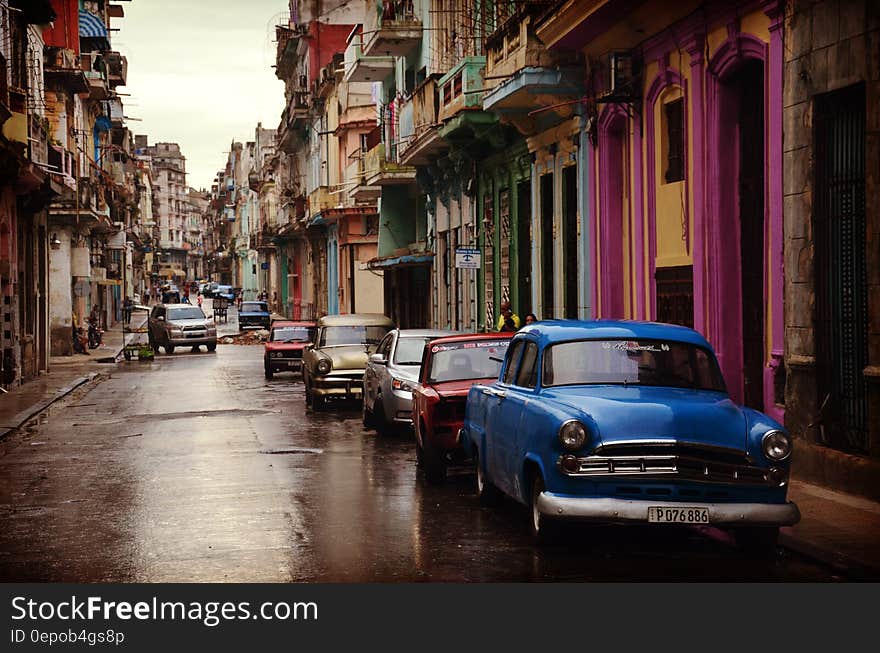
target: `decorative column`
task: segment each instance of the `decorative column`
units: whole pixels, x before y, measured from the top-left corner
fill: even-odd
[[[690,109],[692,117],[693,133],[691,153],[693,160],[693,179],[692,177],[694,230],[693,237],[693,273],[694,329],[707,337],[707,308],[708,290],[706,240],[705,173],[706,168],[705,141],[704,86],[705,62],[703,53],[705,40],[705,35],[697,34],[684,46],[690,58],[691,73],[690,77],[691,91],[688,95],[691,104]]]

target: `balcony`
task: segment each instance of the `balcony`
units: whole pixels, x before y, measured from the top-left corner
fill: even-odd
[[[368,82],[381,81],[394,72],[395,59],[391,56],[366,56],[363,51],[363,34],[359,31],[352,34],[345,52],[344,61],[345,72],[343,78],[344,82]]]
[[[118,52],[112,51],[105,54],[105,60],[107,64],[108,83],[112,89],[118,86],[125,86],[127,78],[127,58]]]
[[[366,38],[363,45],[363,53],[368,56],[391,56],[398,57],[407,55],[418,45],[422,38],[422,22],[415,14],[412,0],[387,0],[383,15],[379,15],[375,6],[368,7],[365,23]]]
[[[428,165],[440,153],[447,149],[447,145],[438,132],[439,99],[437,78],[433,77],[425,80],[401,106],[399,123],[400,129],[400,143],[398,147],[398,158],[403,165]]]
[[[107,75],[107,66],[102,55],[98,53],[83,53],[80,57],[80,65],[85,75],[88,87],[90,99],[99,100],[104,100],[110,98]]]
[[[332,193],[329,186],[319,186],[309,194],[308,200],[309,212],[310,216],[313,217],[326,210],[336,207],[339,202],[337,194]]]
[[[482,101],[483,73],[486,63],[485,57],[479,56],[465,58],[438,81],[440,106],[438,119],[443,123],[463,111],[482,109]]]
[[[346,180],[349,191],[349,197],[356,202],[371,202],[377,200],[381,194],[381,188],[378,186],[370,186],[366,184],[364,173],[364,156],[357,156],[346,168]]]
[[[304,39],[307,35],[307,27],[304,25],[297,25],[291,26],[277,25],[276,30],[277,49],[276,52],[276,76],[282,80],[289,79],[294,72],[297,60],[300,56],[298,52],[300,41]]]
[[[364,154],[364,183],[369,186],[376,186],[406,184],[414,182],[416,175],[416,168],[400,164],[387,156],[385,143],[379,143]]]

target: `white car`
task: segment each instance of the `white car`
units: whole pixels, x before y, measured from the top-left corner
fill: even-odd
[[[460,333],[456,331],[442,330],[412,329],[408,330],[394,329],[387,334],[380,343],[375,353],[370,356],[363,376],[363,422],[365,426],[374,427],[380,432],[387,432],[396,427],[412,427],[412,390],[418,379],[425,344],[434,339]]]

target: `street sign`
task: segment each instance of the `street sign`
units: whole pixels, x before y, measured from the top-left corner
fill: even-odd
[[[480,269],[481,265],[481,253],[479,248],[471,248],[457,247],[455,250],[455,268],[460,269]]]

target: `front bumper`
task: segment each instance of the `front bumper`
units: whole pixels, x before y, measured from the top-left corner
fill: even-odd
[[[631,500],[608,498],[587,498],[563,496],[544,491],[538,498],[537,508],[543,514],[549,517],[578,520],[610,522],[648,522],[648,507],[689,508],[709,508],[709,524],[742,524],[766,526],[786,526],[796,524],[800,519],[800,511],[794,503],[777,504],[759,503],[726,503],[678,502],[647,500]]]
[[[243,318],[239,315],[238,322],[239,326],[243,328],[246,327],[255,327],[264,328],[268,329],[270,325],[270,320],[267,318]]]
[[[206,336],[200,336],[196,337],[182,337],[176,336],[167,338],[167,342],[175,347],[179,346],[180,347],[204,345],[217,345],[217,339],[216,335]]]
[[[264,363],[265,367],[273,371],[287,371],[302,372],[302,359],[286,358],[267,358]]]
[[[314,395],[329,397],[329,396],[351,398],[358,398],[362,397],[363,387],[363,382],[362,378],[335,378],[331,376],[316,377],[311,380],[312,390]]]
[[[407,391],[397,390],[392,390],[391,395],[390,408],[394,423],[412,425],[412,393]]]

